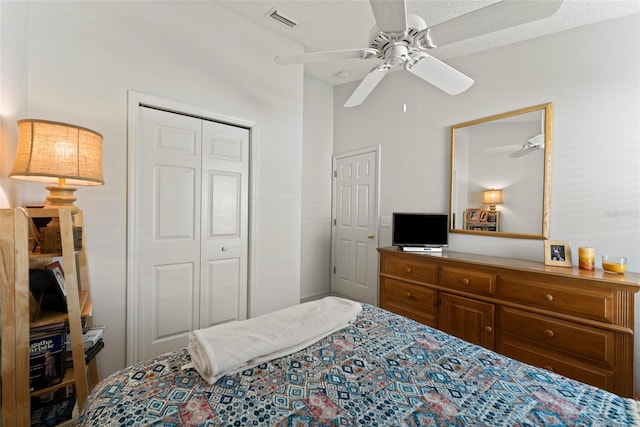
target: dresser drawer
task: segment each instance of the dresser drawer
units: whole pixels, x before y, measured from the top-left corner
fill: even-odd
[[[412,280],[433,283],[437,283],[438,273],[438,265],[433,263],[425,262],[419,259],[413,259],[385,256],[383,256],[381,264],[381,272],[391,275]]]
[[[530,313],[511,308],[501,307],[499,314],[501,332],[524,341],[531,342],[538,346],[543,346],[553,350],[608,366],[613,365],[614,336],[613,332],[552,318],[547,316]]]
[[[475,270],[471,270],[451,267],[447,266],[443,266],[442,271],[441,284],[448,287],[470,292],[491,295],[495,294],[496,284],[496,275]]]
[[[425,287],[404,282],[388,278],[381,278],[381,300],[388,303],[400,304],[419,308],[420,310],[434,313],[437,299],[437,291]]]
[[[532,346],[517,340],[508,339],[504,339],[500,344],[497,350],[502,354],[525,363],[545,369],[609,391],[614,391],[614,383],[615,376],[613,371],[584,363],[577,362],[561,355],[548,351],[541,350],[539,347]]]
[[[540,308],[574,315],[599,321],[604,321],[612,324],[614,297],[613,291],[605,289],[597,289],[584,285],[580,287],[562,287],[544,283],[519,280],[508,276],[502,276],[499,291],[499,296],[508,300],[525,304]]]
[[[411,319],[433,328],[437,328],[437,319],[436,314],[432,312],[428,312],[409,306],[397,304],[392,301],[381,303],[381,308],[388,310]]]

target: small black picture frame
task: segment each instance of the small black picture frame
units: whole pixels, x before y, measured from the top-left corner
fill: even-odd
[[[66,297],[61,290],[53,270],[45,269],[29,269],[30,276],[29,283],[31,293],[37,302],[36,314],[41,311],[67,312],[67,308]]]

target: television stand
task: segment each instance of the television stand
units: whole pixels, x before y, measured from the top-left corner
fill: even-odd
[[[399,249],[403,251],[410,252],[418,252],[437,253],[442,253],[442,247],[422,247],[404,246],[400,246]]]

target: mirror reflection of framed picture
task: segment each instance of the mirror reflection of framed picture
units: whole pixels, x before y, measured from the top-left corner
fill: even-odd
[[[475,222],[479,221],[480,209],[468,209],[467,212],[467,221],[471,222]]]
[[[572,260],[570,242],[566,241],[552,240],[545,240],[544,243],[545,265],[572,267]]]

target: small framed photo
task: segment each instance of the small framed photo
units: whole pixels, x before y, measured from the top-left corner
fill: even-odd
[[[487,210],[482,210],[480,213],[480,215],[479,220],[482,222],[487,222],[488,220],[489,215],[489,211]]]
[[[548,240],[544,240],[545,265],[571,267],[572,265],[572,260],[570,244],[568,241]]]
[[[468,209],[467,212],[467,221],[472,222],[476,222],[479,220],[480,210],[481,209]]]
[[[59,261],[54,262],[49,264],[45,266],[45,269],[51,270],[61,291],[64,296],[66,296],[66,292],[64,275],[64,271]]]

